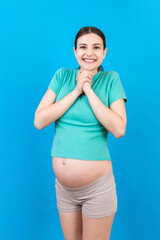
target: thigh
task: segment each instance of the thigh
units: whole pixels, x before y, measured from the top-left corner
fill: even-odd
[[[86,217],[91,218],[103,218],[111,215],[117,211],[117,198],[116,185],[113,173],[114,172],[110,171],[102,177],[95,181],[94,181],[92,185],[90,185],[89,189],[86,193],[86,199],[83,204],[82,207],[82,212]]]
[[[110,235],[113,221],[117,210],[117,200],[116,185],[113,173],[114,172],[110,171],[102,177],[95,181],[87,192],[86,200],[83,205],[82,207],[82,211],[83,233],[83,240],[109,240]]]
[[[82,202],[78,199],[77,198],[76,193],[73,192],[75,191],[68,191],[56,178],[55,182],[56,194],[57,208],[62,212],[76,212],[80,210],[81,210],[82,206]]]
[[[82,239],[85,240],[109,240],[110,238],[111,231],[112,225],[115,215],[115,213],[114,213],[110,215],[102,218],[90,218],[82,214],[83,228],[83,234]]]
[[[82,240],[82,212],[83,211],[79,210],[75,212],[63,212],[59,210],[59,215],[62,229],[65,240]]]
[[[74,191],[69,191],[63,187],[57,179],[56,179],[55,183],[56,191],[56,196],[57,204],[60,220],[61,225],[63,233],[65,240],[82,240],[82,220],[81,201],[79,201],[76,197],[77,194],[74,193]]]

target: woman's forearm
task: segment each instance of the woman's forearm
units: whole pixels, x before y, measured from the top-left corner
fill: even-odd
[[[118,138],[122,137],[125,133],[126,126],[125,125],[123,122],[123,120],[114,112],[105,105],[103,103],[99,98],[94,92],[92,89],[89,89],[86,93],[87,96],[91,107],[95,115],[101,124],[110,132],[117,138]]]
[[[62,99],[55,103],[54,103],[47,107],[39,111],[34,121],[34,126],[38,129],[40,130],[44,128],[54,122],[62,116],[71,106],[79,96],[81,94],[76,90],[74,89],[73,91],[68,94]]]

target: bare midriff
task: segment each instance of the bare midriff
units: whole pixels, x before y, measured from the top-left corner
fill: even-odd
[[[112,169],[112,162],[109,160],[102,160],[104,161],[96,160],[86,160],[74,159],[66,158],[54,157],[53,155],[52,160],[52,164],[54,173],[56,177],[61,184],[66,187],[75,188],[83,186],[88,184],[102,176]]]

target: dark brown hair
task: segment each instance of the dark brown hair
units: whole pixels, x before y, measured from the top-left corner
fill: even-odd
[[[74,44],[75,46],[75,51],[77,48],[77,42],[78,38],[82,36],[87,34],[94,33],[101,37],[103,41],[103,48],[105,51],[106,45],[106,41],[105,36],[101,30],[95,27],[89,26],[91,27],[84,27],[80,29],[75,38]],[[97,70],[100,71],[104,71],[103,67],[104,66],[100,65]],[[79,67],[76,69],[80,69],[80,65]]]

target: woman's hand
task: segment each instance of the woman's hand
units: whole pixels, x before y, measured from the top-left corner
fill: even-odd
[[[83,69],[79,70],[79,71],[77,75],[77,79],[76,77],[77,84],[76,86],[77,90],[81,93],[79,94],[82,94],[84,90],[85,94],[87,90],[92,88],[91,87],[91,86],[93,74],[92,75],[91,71],[88,71],[84,69]]]

